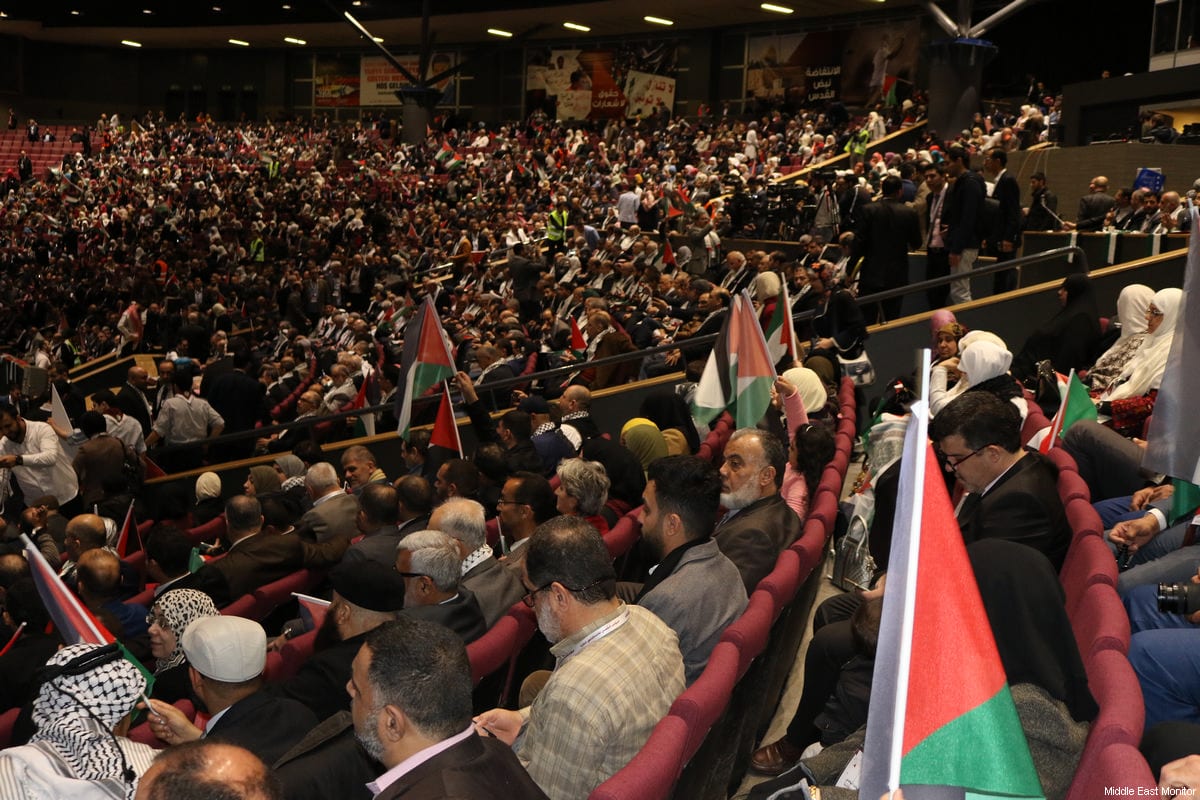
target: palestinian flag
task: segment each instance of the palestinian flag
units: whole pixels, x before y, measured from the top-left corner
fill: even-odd
[[[22,534],[21,539],[25,547],[25,555],[40,597],[64,643],[70,645],[83,643],[103,646],[117,641],[114,636],[80,601],[45,560],[38,548],[26,535]],[[121,644],[122,655],[142,673],[146,681],[145,694],[150,695],[155,680],[153,675]]]
[[[770,405],[770,389],[776,374],[762,330],[755,316],[748,294],[737,295],[714,345],[692,401],[692,413],[696,420],[706,424],[728,408],[734,417],[738,428],[756,426]]]
[[[859,797],[873,799],[901,787],[909,800],[956,798],[1044,798],[1043,794],[941,472],[928,439],[928,389],[914,406],[903,453],[887,590],[885,594],[875,665]]]
[[[1148,445],[1143,461],[1144,468],[1194,484],[1200,484],[1200,416],[1195,409],[1195,399],[1200,388],[1200,316],[1200,236],[1193,235],[1190,240],[1183,284],[1183,295],[1168,359],[1156,400],[1147,436]],[[1193,232],[1200,230],[1200,215],[1196,207],[1188,208]]]
[[[794,361],[798,360],[797,347],[797,339],[791,312],[791,303],[786,281],[781,281],[781,287],[774,313],[765,332],[767,348],[773,364],[777,364],[788,355]]]
[[[570,317],[571,333],[570,348],[575,354],[577,358],[582,358],[587,349],[587,344],[579,327],[575,317]]]
[[[885,75],[884,81],[881,89],[881,93],[885,106],[894,106],[898,105],[897,91],[897,76],[891,75]]]
[[[438,382],[452,377],[457,373],[448,338],[443,328],[431,298],[426,297],[405,329],[405,333],[399,391],[396,396],[395,413],[398,423],[398,433],[404,439],[408,436],[411,423],[413,400],[422,396]]]
[[[117,555],[123,559],[133,552],[139,551],[142,547],[133,513],[134,504],[131,500],[120,531],[116,546]]]
[[[329,608],[331,601],[300,593],[293,592],[292,596],[298,601],[301,619],[305,622],[306,630],[312,630],[319,629],[322,625]]]
[[[452,452],[451,457],[463,458],[463,448],[450,397],[448,383],[443,382],[438,412],[432,430],[429,444],[430,448],[439,448]]]
[[[449,159],[444,162],[444,166],[447,172],[452,172],[464,166],[465,164],[465,159],[459,153],[453,153]]]
[[[662,260],[665,265],[677,268],[678,266],[674,251],[671,245],[669,237],[664,236],[663,243],[663,249]]]
[[[1086,387],[1072,369],[1069,374],[1065,388],[1060,386],[1062,400],[1060,406],[1051,423],[1049,431],[1038,446],[1041,453],[1048,453],[1051,448],[1056,446],[1067,430],[1076,422],[1082,420],[1098,420],[1098,413]]]
[[[443,143],[440,149],[435,155],[435,160],[439,163],[443,163],[448,159],[455,155],[454,149],[447,143]]]
[[[1183,479],[1175,478],[1171,481],[1173,486],[1172,501],[1169,511],[1168,520],[1169,525],[1173,525],[1187,517],[1194,515],[1200,506],[1200,487]]]

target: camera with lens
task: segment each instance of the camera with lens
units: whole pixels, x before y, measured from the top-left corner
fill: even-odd
[[[1185,583],[1165,584],[1158,584],[1157,596],[1158,610],[1164,613],[1173,613],[1189,616],[1200,610],[1200,584]]]

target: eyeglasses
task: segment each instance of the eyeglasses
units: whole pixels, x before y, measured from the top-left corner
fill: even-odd
[[[147,626],[157,625],[159,627],[165,630],[169,628],[166,620],[162,615],[152,613],[148,613],[145,619]]]
[[[1153,317],[1159,317],[1164,316],[1164,312],[1163,312],[1152,306],[1147,309],[1147,315]]]
[[[394,570],[400,577],[405,578],[412,578],[429,577],[426,573],[405,572],[394,568]]]
[[[522,597],[522,600],[526,606],[532,608],[537,594],[551,587],[556,581],[551,581],[535,589],[531,590]],[[595,587],[612,578],[602,578],[593,582],[587,586],[580,589],[563,586],[567,591],[573,594],[579,594]]]
[[[497,506],[504,505],[526,505],[528,504],[513,500],[508,500],[501,498],[497,500]]]
[[[968,454],[957,458],[942,453],[945,459],[945,466],[948,471],[956,472],[961,465],[970,458],[980,453],[991,445],[985,445],[972,451]]]

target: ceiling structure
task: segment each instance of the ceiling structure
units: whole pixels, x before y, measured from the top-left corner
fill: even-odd
[[[238,48],[228,40],[235,39],[261,49],[295,47],[283,41],[286,36],[303,41],[306,48],[361,47],[370,44],[339,14],[348,10],[391,50],[415,49],[420,38],[422,0],[133,0],[0,0],[0,33],[12,33],[39,41],[116,47],[125,39],[149,48]],[[756,25],[794,25],[797,21],[857,17],[874,20],[903,8],[911,11],[920,8],[919,0],[776,0],[777,4],[794,9],[792,14],[772,13],[755,0],[592,0],[565,3],[552,0],[443,0],[434,3],[431,27],[438,43],[453,44],[498,40],[487,28],[498,28],[518,35],[542,25],[531,39],[585,40],[635,34],[671,36],[672,32],[708,28],[743,28]],[[669,27],[644,20],[646,14],[673,21]],[[564,21],[591,28],[586,32],[565,29]]]

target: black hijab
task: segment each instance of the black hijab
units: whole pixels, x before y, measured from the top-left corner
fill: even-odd
[[[700,439],[686,402],[672,390],[667,389],[653,392],[644,398],[640,410],[640,416],[647,418],[656,424],[661,432],[673,428],[679,430],[686,438],[690,454],[697,454],[700,444]]]
[[[1089,690],[1087,677],[1065,609],[1063,592],[1056,573],[1044,555],[1028,546],[1001,539],[986,539],[968,545],[967,549],[1010,687],[1024,682],[1037,685],[1065,704],[1075,721],[1092,721],[1099,710]]]
[[[584,443],[581,453],[584,458],[600,462],[605,468],[611,482],[609,497],[621,500],[633,508],[642,504],[642,494],[646,486],[645,472],[639,459],[629,449],[614,441],[601,437],[595,437]]]

